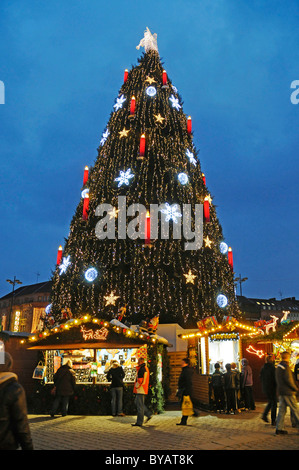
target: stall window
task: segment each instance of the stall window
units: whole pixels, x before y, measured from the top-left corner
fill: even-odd
[[[228,362],[229,363],[235,362],[237,365],[239,361],[238,350],[239,340],[216,340],[212,341],[209,337],[209,373],[212,374],[215,370],[215,363],[220,363],[221,371],[224,372],[226,371],[225,366]]]

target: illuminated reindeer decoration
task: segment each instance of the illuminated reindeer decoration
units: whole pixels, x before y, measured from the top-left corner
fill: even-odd
[[[83,337],[84,340],[93,339],[102,340],[106,340],[108,334],[109,330],[103,327],[94,331],[93,329],[86,330],[84,325],[82,325],[81,328],[81,330]]]
[[[269,334],[271,328],[273,333],[274,332],[276,331],[276,326],[278,319],[278,317],[271,315],[270,316],[273,320],[274,321],[270,321],[266,322],[265,326],[265,330],[266,334]]]
[[[278,319],[278,317],[271,315],[270,316],[273,320],[268,321],[262,320],[257,321],[259,322],[255,322],[255,325],[258,329],[258,333],[263,335],[265,334],[269,334],[271,328],[273,333],[274,332],[276,331],[276,326]]]

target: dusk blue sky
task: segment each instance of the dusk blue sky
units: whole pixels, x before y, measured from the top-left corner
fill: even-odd
[[[136,64],[143,51],[135,50],[146,27],[158,34],[159,52],[169,76],[184,101],[184,112],[192,117],[195,145],[200,151],[200,160],[227,243],[233,248],[235,272],[249,278],[243,286],[243,294],[249,297],[299,297],[298,215],[299,211],[298,173],[299,167],[299,106],[291,103],[291,82],[299,79],[299,0],[280,1],[194,0],[126,1],[54,0],[50,2],[2,0],[0,7],[0,79],[5,85],[5,104],[0,105],[1,206],[1,243],[0,296],[12,290],[6,279],[15,276],[25,284],[48,280],[55,266],[57,249],[68,234],[70,222],[80,198],[84,166],[94,164],[101,135],[105,128],[123,80],[124,69]]]

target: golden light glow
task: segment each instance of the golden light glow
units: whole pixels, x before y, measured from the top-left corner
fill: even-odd
[[[204,239],[205,245],[206,247],[211,248],[212,242],[213,244],[212,240],[210,240],[208,236]]]
[[[191,283],[194,284],[194,280],[196,277],[196,275],[193,275],[190,269],[189,272],[186,274],[184,274],[187,283]]]
[[[166,118],[162,117],[160,113],[158,115],[154,115],[154,116],[156,120],[156,122],[163,123],[163,122],[165,119]]]
[[[145,81],[145,82],[149,82],[150,84],[155,83],[157,82],[152,78],[148,76],[147,77]]]
[[[106,301],[106,306],[109,305],[115,305],[116,300],[120,297],[118,296],[116,296],[112,290],[111,292],[108,296],[104,296],[104,298]]]
[[[227,324],[223,325],[219,325],[216,327],[206,329],[200,332],[187,334],[181,336],[182,339],[186,339],[191,338],[197,336],[205,336],[216,331],[218,331],[222,329],[226,326],[230,328],[237,327],[248,331],[250,333],[244,333],[243,335],[239,334],[240,338],[242,336],[254,335],[258,334],[258,329],[254,327],[247,325],[241,323],[237,321],[233,321],[235,322],[228,322]]]
[[[124,127],[122,131],[119,132],[120,138],[127,137],[129,132],[130,132],[130,130],[126,130],[125,127]]]

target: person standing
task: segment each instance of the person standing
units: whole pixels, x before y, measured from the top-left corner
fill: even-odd
[[[57,371],[54,375],[54,386],[56,389],[55,393],[55,397],[52,408],[50,414],[53,418],[61,404],[61,408],[62,416],[66,416],[68,411],[70,397],[74,394],[75,390],[76,382],[75,374],[72,368],[72,363],[70,359],[67,359],[61,367]]]
[[[279,398],[279,409],[276,422],[276,434],[287,434],[287,431],[283,429],[287,407],[289,407],[291,411],[292,417],[292,421],[294,421],[294,425],[299,429],[299,412],[296,399],[296,393],[298,390],[294,380],[293,374],[289,366],[290,355],[287,351],[281,352],[281,362],[277,365],[276,372],[276,376],[277,390]]]
[[[275,373],[275,360],[273,355],[268,355],[266,358],[266,362],[262,368],[260,374],[261,383],[263,392],[266,395],[268,402],[263,412],[261,419],[266,422],[268,422],[268,414],[270,411],[271,417],[271,424],[274,426],[276,422],[277,408],[277,391]]]
[[[224,411],[225,407],[224,383],[224,380],[222,372],[220,370],[220,364],[216,362],[215,366],[215,370],[213,374],[212,373],[211,383],[214,394],[214,398],[216,406],[216,411],[221,413],[221,411]]]
[[[247,359],[243,358],[241,362],[242,366],[241,375],[241,388],[243,393],[245,406],[245,409],[250,410],[255,410],[255,404],[253,394],[253,379],[252,370]]]
[[[123,409],[123,380],[125,376],[125,373],[123,369],[120,365],[117,360],[113,360],[110,368],[107,374],[107,380],[112,383],[110,387],[111,395],[111,403],[112,415],[114,416],[118,415],[119,416],[124,416]]]
[[[184,358],[182,361],[182,370],[178,382],[178,389],[177,396],[179,397],[182,408],[182,415],[180,423],[177,423],[177,425],[187,425],[188,416],[192,416],[194,414],[192,400],[192,380],[193,370],[190,366],[189,358]],[[188,400],[189,396],[190,409],[188,410],[183,407],[184,400]]]
[[[33,444],[28,419],[27,412],[26,395],[23,387],[18,381],[17,375],[12,372],[13,362],[12,356],[5,351],[3,364],[0,364],[0,450],[17,450],[20,446],[22,450],[33,450]]]
[[[232,372],[231,368],[231,364],[226,364],[226,371],[227,371],[224,375],[224,386],[226,397],[226,414],[231,414],[229,413],[235,414],[236,410],[236,374]]]
[[[234,377],[235,383],[235,394],[236,410],[239,414],[241,412],[240,407],[239,393],[240,391],[240,373],[237,367],[237,364],[233,362],[231,364],[231,369],[232,373],[236,376]]]
[[[146,416],[148,421],[151,419],[152,415],[150,411],[145,404],[145,399],[148,393],[149,383],[149,370],[145,363],[144,357],[138,359],[137,373],[133,391],[135,395],[135,402],[137,410],[137,419],[135,424],[132,424],[132,426],[137,426],[142,427],[144,420],[144,416]]]

